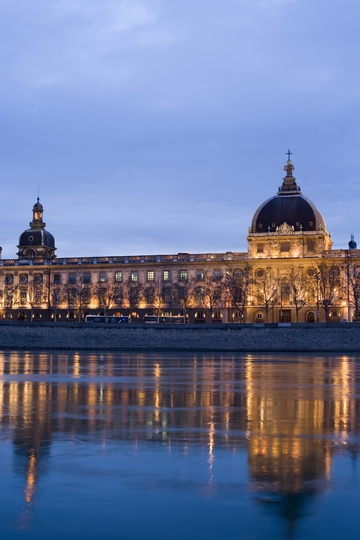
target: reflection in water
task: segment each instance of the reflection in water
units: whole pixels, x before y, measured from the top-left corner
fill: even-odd
[[[358,449],[355,437],[359,429],[360,408],[359,393],[359,365],[356,357],[268,356],[119,354],[39,353],[2,353],[0,360],[0,404],[2,433],[10,433],[24,479],[24,501],[31,506],[38,491],[37,484],[41,475],[41,462],[46,463],[53,440],[61,435],[71,439],[81,438],[83,442],[129,440],[136,448],[140,441],[157,442],[170,449],[175,445],[186,457],[192,447],[197,447],[206,458],[208,473],[206,497],[216,493],[217,473],[217,451],[224,450],[230,452],[247,451],[248,484],[261,506],[274,508],[285,519],[289,538],[294,536],[295,522],[306,513],[314,495],[331,487],[333,457],[348,450],[356,458]]]

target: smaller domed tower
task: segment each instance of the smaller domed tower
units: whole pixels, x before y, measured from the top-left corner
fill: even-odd
[[[351,239],[348,244],[350,250],[358,249],[357,248],[357,244],[354,239],[354,235],[352,233],[351,235]]]
[[[23,232],[20,236],[18,248],[19,248],[18,255],[19,260],[25,260],[41,258],[51,259],[55,257],[55,243],[53,235],[45,230],[46,223],[43,222],[43,207],[38,197],[36,202],[33,207],[33,218],[30,224],[30,228]]]

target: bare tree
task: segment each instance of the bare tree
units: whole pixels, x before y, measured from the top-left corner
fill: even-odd
[[[132,319],[132,312],[138,308],[141,301],[143,299],[144,289],[143,285],[139,281],[133,282],[129,280],[123,283],[123,289],[122,287],[123,295],[123,307],[130,310],[130,316]]]
[[[66,305],[68,298],[67,292],[64,287],[60,284],[55,284],[50,288],[49,295],[49,299],[48,297],[49,305],[50,309],[52,309],[54,316],[54,320],[56,323],[58,316],[58,311],[61,305]]]
[[[352,262],[347,261],[346,268],[346,289],[348,304],[355,308],[355,321],[358,322],[360,314],[360,268],[359,264]]]
[[[42,283],[36,283],[35,281],[31,281],[28,285],[24,291],[26,290],[26,302],[30,307],[30,321],[33,322],[33,317],[35,307],[40,307],[48,300],[47,296],[47,292],[44,288]],[[20,296],[22,292],[20,289]]]
[[[172,288],[173,290],[173,297],[175,304],[178,304],[184,316],[187,317],[189,316],[189,310],[195,306],[195,302],[194,289],[195,283],[194,279],[190,278],[190,279],[174,283]]]
[[[208,310],[212,318],[215,309],[221,307],[221,303],[223,298],[224,290],[224,280],[223,276],[218,277],[214,277],[214,274],[210,270],[205,270],[203,274],[203,279],[195,288],[195,294],[196,302],[201,305],[207,310]]]
[[[279,284],[277,279],[273,275],[270,269],[265,270],[258,270],[256,279],[255,284],[255,295],[257,304],[264,309],[265,313],[265,322],[268,323],[269,315],[270,311],[274,308],[278,301],[279,291]]]
[[[114,308],[117,303],[118,298],[119,294],[119,285],[114,283],[102,282],[95,285],[92,290],[97,300],[99,308],[103,311],[106,317],[108,311]]]
[[[68,301],[68,310],[75,309],[78,313],[78,321],[80,322],[82,318],[84,310],[89,304],[91,299],[91,293],[92,291],[90,282],[87,275],[79,271],[69,274],[69,281],[66,285],[65,288]]]
[[[241,270],[239,269],[232,272],[229,268],[226,272],[224,280],[224,288],[226,299],[231,308],[237,310],[240,314],[241,321],[243,322],[245,317],[245,312],[250,292],[252,282],[251,273],[251,268],[248,266]]]
[[[302,308],[306,305],[307,301],[307,295],[309,288],[309,278],[304,275],[301,269],[292,267],[290,271],[287,275],[289,290],[289,298],[290,302],[295,308],[296,319],[296,323],[300,322],[299,321],[299,313]]]
[[[3,293],[3,301],[5,318],[8,319],[10,315],[10,312],[14,309],[16,309],[19,304],[20,300],[18,287],[6,287]]]
[[[329,312],[331,307],[336,304],[340,296],[339,294],[340,290],[340,271],[338,267],[334,266],[329,266],[325,263],[322,263],[317,266],[312,280],[312,284],[317,302],[318,306],[320,306],[324,309],[325,317],[325,322],[329,322]]]
[[[157,323],[159,320],[160,314],[164,306],[165,302],[165,297],[167,290],[163,287],[159,280],[155,280],[148,283],[143,290],[143,294],[147,305],[151,306],[155,313],[157,317]]]

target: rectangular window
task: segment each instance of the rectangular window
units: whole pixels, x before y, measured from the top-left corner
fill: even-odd
[[[107,281],[107,276],[106,272],[100,272],[99,277],[99,282],[103,283]]]
[[[75,283],[76,281],[76,277],[75,273],[70,273],[69,276],[69,283]]]
[[[218,289],[214,290],[213,297],[215,302],[219,302],[221,298],[221,289],[216,288]]]
[[[222,276],[221,274],[221,270],[214,270],[214,280],[217,281],[221,280]]]
[[[155,272],[152,270],[148,271],[147,272],[147,281],[149,282],[153,282],[155,279]]]
[[[314,252],[315,250],[315,242],[312,240],[308,240],[307,247],[308,247],[308,251],[310,252]]]
[[[53,280],[55,284],[60,284],[61,282],[61,274],[57,273],[55,274],[54,275],[54,280]]]
[[[121,271],[115,273],[115,282],[122,282],[123,279],[123,275]]]
[[[138,282],[138,272],[134,271],[132,272],[131,273],[130,278],[131,282]]]
[[[154,289],[150,289],[146,291],[146,295],[147,303],[149,304],[153,304],[155,299],[155,293]]]
[[[197,273],[197,281],[203,281],[204,279],[204,271],[202,270],[198,270]]]
[[[178,291],[178,294],[179,298],[183,299],[187,298],[188,292],[187,287],[179,287],[177,293]]]
[[[291,323],[291,310],[282,309],[279,313],[279,322],[282,323]]]
[[[205,292],[203,288],[200,287],[196,289],[196,299],[197,303],[201,304],[204,300],[204,298]]]
[[[21,290],[20,297],[20,304],[22,305],[26,305],[27,301],[27,294],[26,290]]]
[[[91,280],[91,274],[89,273],[85,273],[83,279],[83,283],[86,284],[90,284]]]
[[[90,291],[88,289],[84,289],[82,297],[83,295],[82,301],[83,299],[83,304],[88,305],[90,302]]]
[[[74,304],[75,306],[76,298],[76,290],[72,289],[70,291],[69,289],[68,297],[69,305],[73,306]]]
[[[280,251],[283,252],[290,252],[290,242],[282,242],[280,245]]]
[[[179,275],[179,280],[182,281],[187,281],[188,277],[188,273],[187,270],[180,270]]]
[[[167,287],[165,287],[162,292],[164,303],[169,304],[171,303],[172,298],[172,294],[171,288]]]
[[[163,273],[163,281],[171,281],[171,271],[169,270],[164,270]]]
[[[263,253],[264,251],[264,244],[257,244],[257,253]]]
[[[130,290],[130,302],[132,307],[133,307],[137,304],[139,296],[139,291],[135,288]]]
[[[36,291],[35,294],[35,303],[37,304],[41,304],[42,300],[42,292],[40,291]]]

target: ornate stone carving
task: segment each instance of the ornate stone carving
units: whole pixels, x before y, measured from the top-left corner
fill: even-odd
[[[286,172],[288,177],[292,177],[292,172],[293,174],[294,167],[291,161],[289,160],[284,167],[284,171]]]
[[[269,240],[267,244],[268,244],[268,248],[271,256],[272,254],[273,256],[279,254],[280,250],[280,245],[278,241],[273,239],[271,240]]]
[[[277,227],[276,228],[276,232],[280,233],[281,234],[290,234],[294,232],[294,227],[289,225],[285,222],[283,224]]]

